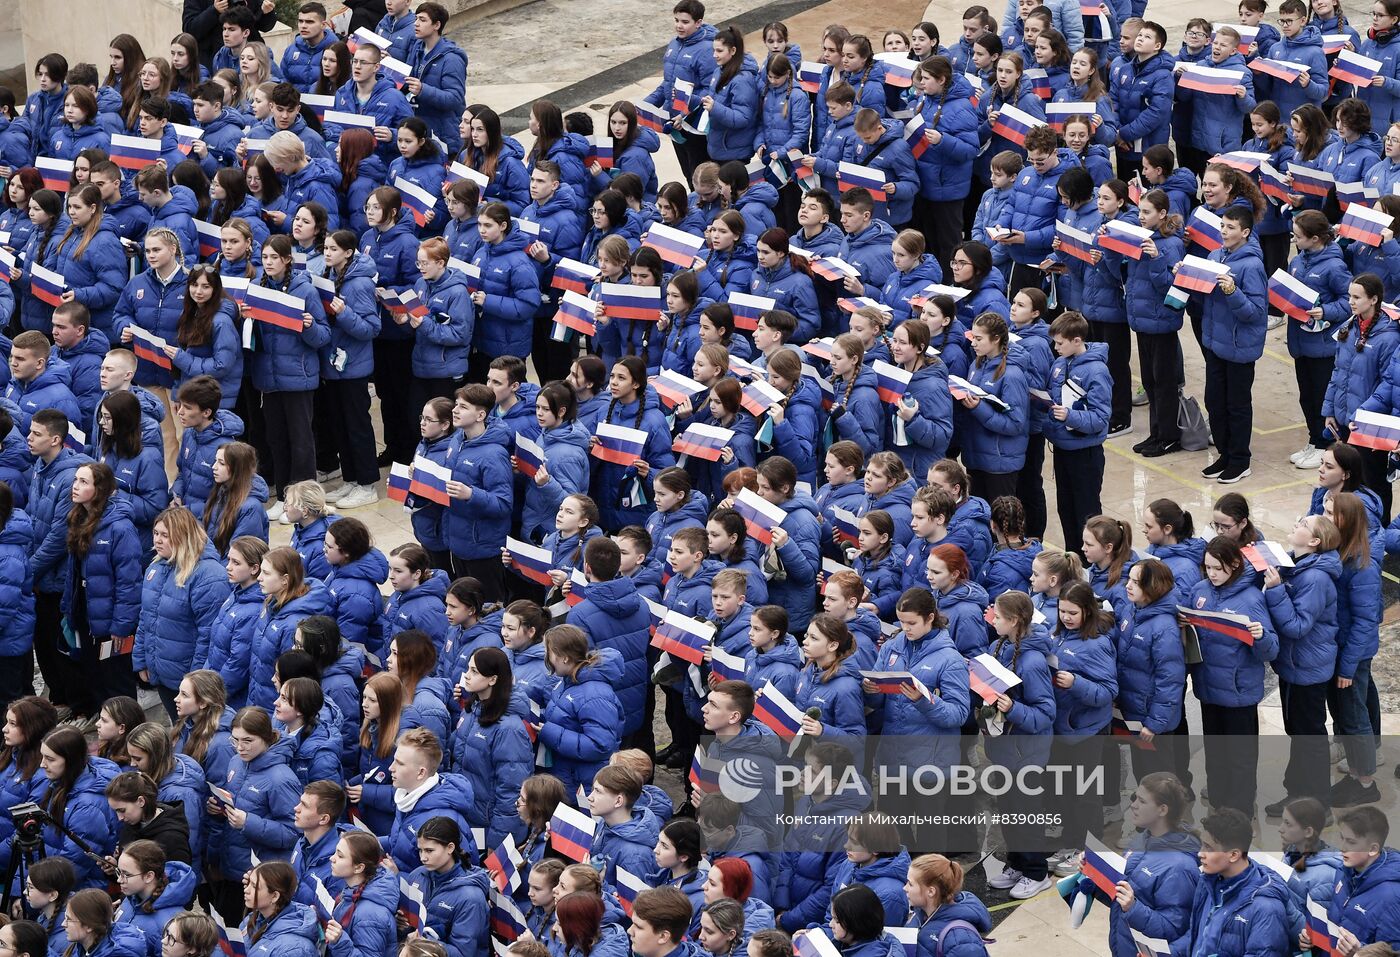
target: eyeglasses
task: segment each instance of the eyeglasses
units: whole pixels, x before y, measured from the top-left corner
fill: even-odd
[[[183,944],[174,934],[172,934],[168,929],[162,933],[162,942],[168,944]]]
[[[1211,522],[1210,527],[1218,533],[1223,533],[1238,527],[1238,523],[1229,523]]]
[[[141,875],[137,873],[126,872],[118,868],[116,875],[118,880],[131,880],[138,879]]]
[[[1205,32],[1197,30],[1186,31],[1185,36],[1189,38],[1204,38],[1210,35]]]

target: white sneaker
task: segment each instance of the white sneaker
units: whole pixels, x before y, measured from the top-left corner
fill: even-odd
[[[339,467],[328,472],[317,471],[317,481],[323,485],[342,476],[342,471]]]
[[[344,483],[334,489],[326,491],[325,496],[326,503],[331,504],[336,504],[348,494],[355,487],[355,483]]]
[[[379,498],[375,486],[356,485],[337,502],[337,508],[342,510],[357,508],[374,504]]]
[[[1062,859],[1050,868],[1050,872],[1060,877],[1068,876],[1080,872],[1080,851],[1073,851],[1066,857]]]
[[[1269,315],[1267,322],[1267,331],[1271,331],[1279,328],[1283,326],[1285,321],[1284,317],[1281,315]]]
[[[990,878],[987,882],[988,886],[996,889],[1003,890],[1015,887],[1025,879],[1021,872],[1008,866],[1004,869],[1002,873]]]
[[[1139,407],[1146,406],[1149,401],[1144,389],[1140,387],[1134,391],[1131,401],[1132,407]]]
[[[1038,881],[1023,876],[1010,892],[1012,898],[1018,900],[1026,900],[1036,896],[1048,890],[1054,883],[1051,877],[1048,876]]]
[[[1290,454],[1289,459],[1290,463],[1296,464],[1298,460],[1306,454],[1312,447],[1310,443]]]
[[[1310,446],[1305,453],[1298,458],[1294,463],[1296,468],[1302,470],[1314,470],[1320,467],[1323,450]]]
[[[269,523],[278,522],[285,516],[285,507],[283,502],[279,500],[267,508],[267,515]]]

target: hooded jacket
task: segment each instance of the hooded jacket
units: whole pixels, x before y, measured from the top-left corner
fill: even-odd
[[[89,460],[86,456],[63,447],[52,462],[46,464],[41,460],[36,461],[31,473],[27,505],[28,512],[33,524],[35,549],[30,553],[29,566],[33,574],[35,591],[52,594],[64,592],[69,567],[66,541],[67,519],[71,506],[71,489],[75,471]]]
[[[1264,598],[1278,636],[1279,649],[1272,666],[1281,679],[1295,685],[1314,685],[1327,683],[1336,673],[1337,649],[1337,584],[1342,574],[1341,562],[1335,549],[1310,554],[1296,559],[1292,573],[1278,585],[1264,590]]]
[[[981,936],[991,931],[992,923],[990,914],[979,898],[969,891],[961,891],[929,916],[917,908],[912,909],[905,926],[918,928],[917,942],[920,957],[951,957],[985,957],[987,950]],[[972,926],[972,930],[962,926],[944,929],[954,921],[964,921]]]
[[[912,102],[915,113],[923,117],[926,129],[939,131],[943,136],[938,143],[925,146],[915,165],[919,180],[918,189],[920,197],[933,202],[945,202],[962,198],[969,194],[974,160],[979,150],[979,121],[977,109],[972,100],[974,91],[970,82],[956,70],[944,95],[936,100],[921,95]]]
[[[1056,358],[1050,372],[1049,393],[1057,404],[1064,402],[1066,396],[1080,395],[1068,404],[1069,412],[1064,421],[1049,415],[1045,419],[1044,430],[1047,440],[1057,449],[1075,450],[1100,445],[1106,440],[1111,403],[1112,379],[1107,366],[1107,344],[1090,342],[1082,355]]]
[[[312,44],[300,35],[295,36],[292,42],[283,53],[281,60],[281,71],[284,80],[293,85],[303,94],[312,92],[321,76],[321,61],[324,51],[338,41],[334,30],[327,29],[323,31],[320,43]]]
[[[247,957],[314,957],[319,953],[318,946],[320,929],[315,910],[309,906],[292,901],[268,922],[256,914],[251,921],[252,930],[248,936]]]
[[[867,459],[884,448],[885,412],[877,390],[877,378],[870,368],[862,367],[855,375],[853,384],[841,377],[833,378],[831,385],[838,401],[831,411],[829,420],[832,436],[828,444],[838,440],[852,440],[860,446]]]
[[[890,253],[895,233],[888,223],[874,218],[866,228],[855,234],[847,234],[840,249],[839,258],[857,268],[865,284],[876,289],[882,288],[894,269]]]
[[[114,917],[114,924],[127,926],[137,930],[145,937],[147,957],[159,957],[161,950],[161,938],[167,922],[189,906],[193,900],[196,884],[196,875],[188,863],[168,861],[165,866],[166,885],[157,897],[149,901],[144,901],[133,895],[123,896]],[[145,909],[149,903],[150,913]]]
[[[532,331],[532,320],[540,301],[539,278],[533,262],[524,251],[533,238],[515,227],[497,244],[482,243],[472,261],[480,269],[482,288],[486,294],[474,340],[480,351],[490,356],[511,355],[521,356],[529,353]]]
[[[436,282],[421,278],[416,286],[419,297],[430,311],[416,331],[412,360],[413,375],[423,378],[455,378],[465,368],[475,325],[475,310],[464,274],[455,269],[447,269]]]
[[[858,814],[870,804],[870,797],[865,788],[851,785],[839,789],[824,801],[817,802],[807,794],[797,799],[793,812],[801,823],[791,829],[784,846],[793,849],[782,851],[775,862],[774,906],[784,911],[778,922],[780,928],[790,933],[808,926],[821,919],[830,903],[836,869],[846,857],[842,850],[846,828],[841,822],[844,815]]]
[[[510,524],[513,505],[512,477],[509,458],[510,433],[494,419],[488,418],[485,431],[475,438],[467,439],[459,431],[454,437],[449,459],[453,480],[470,487],[473,495],[468,499],[452,499],[444,518],[444,530],[452,553],[465,561],[497,556]]]
[[[599,505],[604,529],[616,529],[629,524],[644,524],[651,507],[636,502],[635,487],[642,483],[644,492],[649,492],[633,467],[595,459],[591,464],[590,494]],[[640,429],[648,434],[640,457],[649,463],[651,475],[675,464],[669,425],[658,400],[648,390],[641,393],[636,401],[627,403],[609,399],[598,421]]]
[[[1202,65],[1214,69],[1242,71],[1242,81],[1238,85],[1245,87],[1245,96],[1205,94],[1177,85],[1176,98],[1178,103],[1189,103],[1191,111],[1190,138],[1191,146],[1212,156],[1240,149],[1244,121],[1256,104],[1254,73],[1249,69],[1243,56],[1234,51],[1225,60],[1217,62],[1211,57]],[[1274,86],[1282,87],[1265,74],[1259,73],[1260,80]],[[1323,77],[1324,88],[1328,81]]]
[[[364,378],[373,372],[373,344],[381,329],[381,317],[376,296],[377,275],[373,258],[357,251],[343,274],[338,276],[330,269],[325,276],[334,282],[337,296],[345,302],[341,311],[333,315],[328,308],[326,314],[329,335],[327,343],[319,349],[319,367],[322,378],[329,380]]]
[[[1118,682],[1115,661],[1114,636],[1110,633],[1087,638],[1076,631],[1061,628],[1052,638],[1052,649],[1058,660],[1058,669],[1075,675],[1075,680],[1069,688],[1055,687],[1056,703],[1055,733],[1065,735],[1094,735],[1110,723],[1113,702],[1118,694]]]
[[[413,115],[413,111],[404,96],[391,80],[382,75],[377,77],[368,97],[364,101],[360,101],[356,83],[352,77],[336,91],[334,110],[373,117],[376,126],[383,126],[396,130],[403,120]],[[394,140],[378,145],[376,152],[380,159],[388,163],[398,156]],[[326,137],[327,142],[338,141],[342,129],[334,124],[327,124]]]
[[[973,581],[965,581],[954,586],[947,591],[934,594],[941,612],[948,621],[948,630],[958,650],[965,656],[970,658],[987,650],[989,632],[984,615],[989,602],[986,591]]]
[[[324,581],[329,575],[332,567],[325,558],[324,550],[326,534],[332,524],[339,519],[339,515],[325,515],[315,519],[308,525],[295,524],[292,528],[291,545],[298,553],[301,558],[306,576]]]
[[[235,515],[233,529],[229,541],[248,534],[266,540],[269,526],[266,510],[266,503],[269,496],[266,484],[260,475],[255,475],[248,495],[238,506]],[[206,514],[208,518],[208,529],[217,530],[221,525],[225,509],[230,504],[225,501],[216,501],[211,504],[206,503]],[[226,553],[219,558],[227,559]]]
[[[377,286],[399,293],[414,287],[420,276],[416,263],[418,240],[412,217],[406,215],[387,228],[371,227],[360,238],[360,252],[373,259],[378,276]],[[407,324],[400,325],[388,317],[387,310],[381,310],[381,339],[410,339],[411,331]]]
[[[302,620],[310,615],[327,614],[330,608],[330,593],[326,586],[313,579],[306,582],[309,591],[278,606],[271,598],[267,599],[251,634],[252,651],[249,680],[249,703],[270,710],[276,701],[272,680],[276,659],[283,653],[292,649],[296,629]]]
[[[1234,292],[1227,295],[1217,288],[1204,298],[1202,333],[1203,345],[1220,358],[1232,362],[1242,363],[1253,362],[1262,356],[1267,320],[1267,279],[1263,264],[1262,251],[1252,235],[1248,240],[1231,253],[1223,246],[1209,254],[1212,261],[1228,265],[1236,285]]]
[[[233,412],[222,409],[216,412],[210,425],[202,430],[187,427],[183,433],[177,459],[177,476],[171,487],[172,495],[193,512],[197,518],[202,518],[206,501],[214,485],[212,471],[215,455],[219,448],[240,438],[243,433],[243,421]]]
[[[441,648],[447,627],[445,612],[445,599],[450,581],[448,575],[440,569],[433,569],[425,580],[406,591],[394,590],[390,595],[385,613],[390,639],[403,631],[415,629],[425,632],[433,641],[435,647]]]
[[[1120,121],[1119,138],[1132,147],[1129,151],[1119,151],[1120,156],[1137,157],[1148,147],[1166,142],[1168,138],[1175,85],[1172,57],[1163,51],[1143,61],[1135,56],[1120,69],[1111,73],[1110,94]]]
[[[86,766],[78,775],[67,796],[61,819],[64,826],[99,854],[112,854],[116,842],[117,820],[105,797],[105,788],[121,769],[114,762],[93,756],[87,758]],[[52,824],[43,827],[43,843],[48,856],[61,856],[72,863],[77,880],[76,889],[106,886],[106,878],[99,866],[81,850],[75,841]],[[52,783],[39,804],[47,810],[51,807]]]
[[[316,390],[320,383],[320,360],[318,350],[330,342],[330,332],[321,298],[305,271],[292,271],[289,281],[278,282],[263,275],[259,284],[271,287],[301,299],[305,305],[304,311],[312,316],[312,324],[295,333],[268,323],[258,323],[257,348],[253,351],[251,370],[253,383],[262,392],[303,392]]]
[[[792,701],[800,711],[806,712],[810,708],[819,708],[821,713],[817,720],[822,724],[824,736],[854,737],[865,735],[866,726],[859,668],[851,657],[838,663],[835,677],[823,681],[824,671],[814,663],[808,663],[799,671]]]
[[[1372,129],[1386,129],[1400,114],[1396,97],[1400,94],[1400,41],[1400,36],[1371,37],[1369,33],[1355,46],[1362,55],[1381,61],[1381,67],[1377,72],[1385,79],[1380,87],[1369,85],[1354,88],[1353,95],[1365,102],[1372,111]]]
[[[132,666],[137,672],[149,671],[151,683],[169,689],[176,689],[185,674],[207,659],[210,634],[230,590],[227,574],[211,541],[206,543],[205,550],[184,582],[179,584],[176,566],[172,561],[158,558],[149,565],[142,587],[140,622],[136,631]]]
[[[622,679],[614,685],[625,719],[622,734],[631,734],[641,723],[645,693],[649,692],[647,653],[650,640],[650,613],[646,602],[637,594],[634,582],[625,575],[608,581],[589,583],[584,600],[573,608],[568,615],[568,623],[581,628],[589,635],[591,647],[616,650],[621,661]]]
[[[466,814],[471,826],[485,829],[487,846],[497,847],[508,833],[519,843],[525,839],[525,826],[516,812],[516,801],[522,781],[532,773],[534,765],[534,749],[524,723],[532,719],[525,695],[517,689],[501,719],[487,726],[481,723],[481,703],[475,700],[463,710],[462,719],[452,734],[451,745],[452,767],[470,781],[473,801]]]
[[[1203,661],[1191,668],[1193,691],[1202,702],[1230,707],[1256,706],[1264,694],[1264,665],[1278,657],[1279,643],[1264,597],[1249,575],[1243,575],[1234,582],[1222,588],[1217,588],[1204,578],[1193,590],[1190,605],[1193,609],[1241,614],[1263,626],[1263,634],[1250,645],[1205,629],[1197,629]]]
[[[466,810],[473,806],[474,800],[471,784],[466,777],[454,773],[438,773],[438,784],[422,795],[408,812],[397,806],[389,835],[381,841],[402,872],[409,871],[412,863],[418,859],[417,834],[424,824],[434,817],[446,816],[458,823],[463,835],[463,852],[476,858],[477,850],[466,815]]]
[[[127,256],[113,224],[104,217],[93,236],[81,253],[77,250],[83,243],[83,230],[73,227],[71,233],[63,241],[56,235],[51,251],[53,261],[50,268],[64,277],[76,301],[89,308],[92,328],[109,333],[112,328],[113,309],[126,283]],[[152,226],[163,226],[167,223],[153,221]]]
[[[1127,273],[1121,290],[1126,294],[1126,320],[1133,331],[1145,333],[1165,333],[1180,330],[1183,321],[1182,312],[1167,304],[1163,299],[1174,280],[1173,266],[1185,256],[1184,243],[1179,235],[1165,236],[1154,229],[1152,239],[1160,255],[1154,258],[1145,255],[1137,260],[1106,252],[1099,265],[1113,271],[1115,267]],[[1112,282],[1106,282],[1104,291],[1107,296],[1113,296]],[[1124,275],[1120,270],[1113,275]]]
[[[1006,286],[1005,277],[1000,269],[993,267],[989,272],[968,295],[958,300],[957,320],[963,324],[964,329],[970,328],[975,319],[984,312],[994,312],[1009,322],[1010,305],[1003,291]]]
[[[381,657],[386,649],[387,624],[384,617],[384,601],[379,588],[388,578],[388,561],[377,548],[372,548],[363,557],[334,567],[325,582],[328,595],[326,613],[335,617],[346,642],[363,645],[371,654]]]
[[[1132,932],[1136,931],[1146,936],[1170,941],[1173,953],[1183,952],[1190,932],[1193,900],[1201,877],[1198,867],[1199,840],[1188,832],[1175,830],[1157,837],[1140,830],[1132,839],[1124,875],[1133,889],[1139,905],[1126,912],[1117,907],[1110,910],[1109,942],[1113,957],[1136,957],[1138,951]]]
[[[578,422],[570,422],[542,432],[536,439],[544,451],[548,479],[542,486],[530,481],[526,483],[522,529],[531,540],[538,540],[553,528],[555,514],[565,498],[573,494],[587,491],[589,480],[589,435]]]
[[[636,807],[627,821],[614,825],[599,821],[590,853],[590,859],[602,867],[605,883],[615,886],[617,879],[617,871],[620,867],[634,874],[645,873],[654,862],[653,852],[662,824],[649,809]]]
[[[707,89],[718,69],[713,56],[713,41],[717,31],[712,25],[703,24],[686,38],[675,37],[668,42],[663,59],[663,76],[661,82],[645,99],[647,103],[670,111],[673,98],[673,84],[678,79],[689,82],[697,92]],[[751,86],[754,78],[750,76]]]
[[[445,874],[437,874],[421,866],[408,875],[408,881],[422,889],[430,928],[447,949],[448,957],[487,957],[490,937],[488,926],[488,892],[492,882],[485,869],[474,867],[468,870],[458,865]]]
[[[711,159],[720,163],[732,160],[746,162],[752,157],[760,120],[758,89],[759,75],[758,64],[751,54],[745,53],[737,74],[726,85],[719,86],[723,70],[716,69],[711,78],[708,93],[714,100],[709,112],[711,123],[708,142],[708,151]]]
[[[1328,918],[1354,934],[1363,942],[1384,941],[1395,945],[1400,926],[1400,853],[1386,848],[1378,858],[1362,872],[1348,867],[1340,868],[1328,910]]]
[[[462,147],[458,123],[466,104],[467,52],[451,40],[440,36],[430,52],[422,40],[413,39],[409,46],[406,60],[422,83],[412,105],[416,113],[428,126],[430,130],[446,147],[449,154],[454,154]]]
[[[90,542],[87,553],[81,559],[70,553],[62,607],[76,632],[84,631],[95,640],[130,637],[135,634],[141,606],[141,545],[130,518],[130,504],[123,495],[114,495],[109,501]]]
[[[1117,702],[1125,719],[1140,722],[1154,734],[1167,734],[1180,724],[1186,672],[1183,647],[1176,617],[1177,593],[1174,591],[1145,606],[1135,607],[1132,621],[1117,631]]]
[[[613,689],[621,684],[624,662],[620,654],[612,648],[599,648],[596,663],[582,665],[575,678],[561,678],[552,694],[545,688],[531,689],[537,700],[546,698],[539,738],[553,753],[555,775],[564,785],[566,794],[574,794],[580,784],[590,785],[593,777],[619,746],[626,717]]]
[[[819,329],[820,319],[817,298],[812,278],[806,273],[794,270],[785,258],[774,269],[758,266],[752,274],[751,289],[753,295],[775,299],[775,309],[789,312],[797,318],[799,324],[790,341],[801,343],[815,337]],[[688,373],[688,366],[680,371]]]
[[[1007,404],[1004,412],[985,400],[970,410],[961,408],[955,422],[955,434],[961,439],[965,461],[969,468],[1000,474],[1019,471],[1023,467],[1029,432],[1029,388],[1025,371],[1026,353],[1018,345],[1012,345],[1004,361],[992,358],[974,363],[969,370],[969,381]]]
[[[1315,24],[1307,23],[1293,39],[1282,36],[1274,42],[1265,55],[1272,59],[1294,62],[1307,67],[1308,84],[1302,85],[1296,82],[1287,83],[1261,73],[1257,85],[1260,98],[1274,100],[1283,115],[1289,115],[1305,102],[1320,106],[1328,94],[1329,80],[1327,75],[1328,63],[1322,47],[1322,33]]]
[[[766,68],[759,78],[759,100],[760,124],[757,136],[757,144],[763,147],[763,158],[770,160],[777,156],[786,157],[790,150],[797,149],[806,153],[811,135],[811,102],[795,81],[773,86],[767,82]]]
[[[1340,351],[1334,338],[1338,326],[1351,315],[1348,294],[1352,274],[1343,257],[1341,249],[1335,242],[1328,242],[1321,250],[1298,253],[1289,263],[1288,273],[1321,295],[1317,304],[1324,311],[1321,320],[1312,320],[1306,323],[1294,321],[1287,324],[1287,342],[1290,355],[1294,357],[1331,358]]]
[[[367,880],[356,888],[342,887],[335,899],[332,916],[345,929],[340,939],[328,948],[331,957],[385,957],[395,949],[397,936],[396,919],[400,897],[399,875],[388,868],[380,866],[367,876]]]
[[[0,532],[0,606],[6,610],[5,620],[0,625],[0,656],[10,657],[27,654],[32,647],[35,621],[33,578],[28,559],[35,545],[33,523],[24,511],[15,508]]]
[[[1219,875],[1203,875],[1197,883],[1192,903],[1189,928],[1183,941],[1186,953],[1194,957],[1281,953],[1293,949],[1302,921],[1294,922],[1300,915],[1286,884],[1265,866],[1251,862],[1244,872],[1233,878],[1224,878]]]
[[[891,765],[914,763],[908,755],[911,742],[898,736],[922,736],[915,749],[920,761],[948,768],[958,759],[957,735],[968,718],[970,705],[967,665],[947,630],[939,630],[914,641],[903,630],[880,648],[876,670],[910,672],[923,684],[932,697],[911,701],[902,694],[883,694],[878,697],[883,710],[882,736],[894,736],[880,751],[880,763]]]

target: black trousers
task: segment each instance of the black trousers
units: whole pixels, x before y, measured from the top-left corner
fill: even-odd
[[[313,402],[313,418],[312,427],[316,452],[316,468],[319,473],[328,473],[342,468],[340,455],[341,445],[336,440],[332,424],[333,411],[323,379],[322,386],[317,388]]]
[[[1295,376],[1298,387],[1298,400],[1308,431],[1310,443],[1316,448],[1325,448],[1332,442],[1324,434],[1326,427],[1322,407],[1335,363],[1335,356],[1307,357],[1299,356],[1294,359]]]
[[[1285,793],[1290,797],[1314,797],[1326,803],[1330,790],[1329,743],[1327,728],[1327,689],[1330,682],[1302,685],[1280,680],[1279,685],[1284,729],[1289,736],[1290,755],[1283,779]]]
[[[981,180],[974,176],[969,187],[969,193],[963,201],[961,222],[969,227],[963,235],[970,235],[970,224],[975,222],[976,214],[985,193],[990,188],[990,183]],[[949,272],[945,269],[945,276],[950,276]]]
[[[314,397],[314,391],[298,392],[267,392],[263,394],[263,407],[268,440],[272,458],[274,488],[278,498],[282,497],[287,486],[296,482],[315,478],[315,443],[312,428]]]
[[[1013,263],[1010,267],[1006,294],[1008,301],[1013,300],[1020,290],[1028,287],[1038,289],[1044,289],[1044,274],[1033,266],[1020,263]]]
[[[928,250],[938,260],[944,276],[951,276],[950,263],[953,250],[962,240],[964,232],[964,200],[935,201],[917,197],[914,206],[914,219],[916,226],[924,235]]]
[[[1149,437],[1166,444],[1180,441],[1180,430],[1178,422],[1180,388],[1184,380],[1183,360],[1178,332],[1158,333],[1137,333],[1140,368],[1144,389],[1149,401]]]
[[[1075,793],[1062,794],[1050,799],[1056,802],[1060,816],[1062,831],[1060,843],[1062,847],[1083,848],[1087,832],[1101,837],[1104,829],[1103,800],[1112,800],[1118,784],[1117,779],[1110,779],[1104,774],[1105,795],[1100,796]],[[1052,744],[1051,763],[1055,765],[1091,769],[1103,766],[1104,748],[1109,739],[1105,732],[1074,736],[1056,735]],[[1092,771],[1085,771],[1086,779]],[[1070,780],[1077,776],[1071,773]]]
[[[241,440],[252,446],[257,453],[259,474],[270,483],[273,477],[271,452],[266,436],[261,392],[254,386],[250,375],[244,375],[233,410],[244,421],[244,432]]]
[[[1126,322],[1104,322],[1090,319],[1091,339],[1108,345],[1108,366],[1112,381],[1112,404],[1110,418],[1110,427],[1132,423],[1132,397],[1131,366],[1132,346],[1131,331]]]
[[[452,568],[451,572],[453,579],[464,577],[474,577],[483,585],[483,593],[489,597],[502,595],[504,587],[504,577],[503,566],[499,556],[482,559],[464,559],[454,554],[451,558]]]
[[[34,654],[27,652],[21,655],[7,656],[0,656],[0,711],[6,710],[12,701],[34,694],[33,683],[33,670]]]
[[[452,378],[440,377],[428,378],[414,377],[409,384],[410,402],[416,408],[421,410],[426,403],[434,398],[446,398],[450,400],[455,397],[456,390],[465,384],[465,378]]]
[[[1118,149],[1115,153],[1117,177],[1127,183],[1141,174],[1142,166],[1141,153],[1136,158],[1132,158],[1131,154]],[[1149,187],[1145,182],[1143,193],[1148,191]]]
[[[1201,703],[1207,784],[1210,802],[1213,808],[1232,807],[1253,818],[1257,784],[1259,719],[1256,706],[1231,707]]]
[[[1102,443],[1080,449],[1053,449],[1053,466],[1056,485],[1057,510],[1064,538],[1063,542],[1066,550],[1080,552],[1084,523],[1090,518],[1102,512],[1101,493],[1105,464],[1105,455]]]
[[[1216,448],[1230,468],[1247,467],[1251,461],[1250,446],[1253,419],[1252,400],[1252,388],[1255,372],[1255,362],[1233,362],[1221,358],[1209,349],[1205,349],[1206,371],[1205,400],[1212,434]]]
[[[995,473],[968,468],[973,493],[990,503],[1002,495],[1016,495],[1019,472]]]
[[[35,621],[34,651],[51,702],[56,706],[66,706],[70,704],[72,682],[74,678],[71,659],[60,649],[67,646],[62,630],[61,593],[35,590]]]
[[[1271,277],[1276,270],[1282,268],[1286,269],[1291,240],[1291,236],[1289,232],[1264,235],[1255,234],[1263,253],[1265,273]],[[1272,314],[1278,311],[1270,308]]]
[[[550,337],[554,326],[553,317],[557,309],[558,298],[556,294],[553,308],[549,309],[547,314],[535,317],[532,338],[532,350],[530,358],[533,362],[540,382],[545,383],[566,378],[572,364],[578,353],[578,336],[573,336],[566,342],[556,342]]]
[[[406,387],[412,376],[412,339],[386,339],[381,337],[374,341],[374,368],[373,381],[380,404],[380,413],[386,450],[392,461],[407,464],[412,460],[420,435],[417,422],[422,406],[414,407]]]
[[[1039,539],[1044,536],[1048,519],[1043,470],[1045,457],[1046,441],[1043,434],[1034,434],[1029,435],[1024,466],[1017,474],[1016,489],[1015,493],[1022,503],[1026,517],[1026,532],[1028,536]]]
[[[324,380],[319,393],[326,416],[329,435],[342,471],[342,478],[347,483],[371,486],[378,482],[380,474],[376,461],[374,432],[370,410],[369,377]]]
[[[684,139],[680,142],[673,141],[673,146],[687,186],[693,186],[692,177],[695,167],[709,160],[708,147],[708,138],[690,133],[684,133]]]

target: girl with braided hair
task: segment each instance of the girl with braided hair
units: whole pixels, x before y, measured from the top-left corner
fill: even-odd
[[[137,840],[123,848],[117,860],[116,880],[123,896],[114,919],[115,925],[127,924],[141,932],[145,939],[147,957],[158,957],[161,953],[161,937],[166,923],[189,906],[193,898],[197,876],[188,863],[169,861],[158,843],[150,840]]]
[[[813,379],[803,374],[803,363],[797,353],[789,349],[780,349],[769,358],[766,370],[769,384],[783,393],[783,399],[768,411],[766,423],[760,421],[756,439],[760,458],[769,454],[781,455],[792,461],[799,474],[799,479],[815,487],[817,466],[817,448],[824,415],[820,388]]]
[[[659,326],[665,337],[660,357],[660,368],[675,371],[688,375],[696,353],[704,342],[700,335],[700,325],[704,314],[715,308],[709,299],[702,298],[696,273],[688,270],[673,274],[666,284],[665,305]],[[634,272],[643,263],[660,257],[650,247],[642,247],[634,256]],[[728,313],[728,324],[732,335],[733,315],[727,306],[722,306],[724,312]],[[648,356],[649,368],[652,359]]]
[[[854,441],[868,457],[882,449],[884,444],[883,413],[877,391],[875,374],[862,364],[865,351],[859,337],[851,332],[837,337],[833,343],[831,366],[835,403],[826,420],[823,441],[827,447],[842,439]]]

